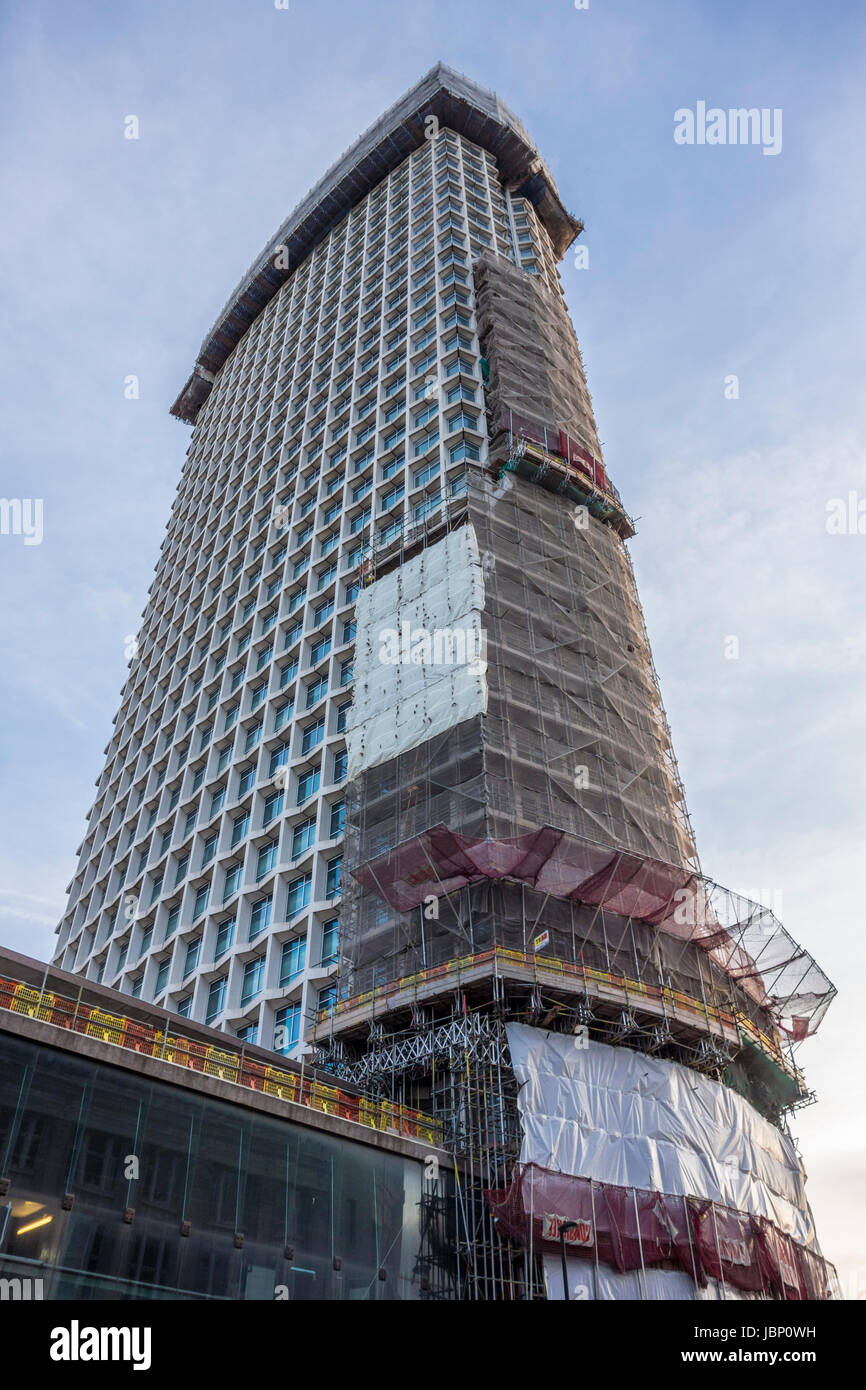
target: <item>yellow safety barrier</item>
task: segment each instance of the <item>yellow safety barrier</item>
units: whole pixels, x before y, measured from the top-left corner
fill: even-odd
[[[124,1018],[105,1013],[97,1008],[91,1008],[85,1032],[87,1036],[96,1037],[103,1041],[113,1043],[118,1045],[122,1044],[125,1034],[126,1022]]]
[[[19,982],[15,989],[12,1004],[12,1011],[32,1017],[36,1017],[44,1021],[50,1021],[51,1013],[51,997],[32,987]]]

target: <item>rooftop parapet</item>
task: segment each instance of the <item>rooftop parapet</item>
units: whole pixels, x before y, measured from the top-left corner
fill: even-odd
[[[301,201],[241,279],[203,341],[192,374],[171,409],[171,414],[192,425],[210,392],[215,376],[241,338],[290,275],[351,209],[428,138],[430,117],[489,151],[496,158],[503,182],[531,199],[560,259],[583,227],[565,208],[549,172],[520,121],[494,94],[440,62],[360,136]]]

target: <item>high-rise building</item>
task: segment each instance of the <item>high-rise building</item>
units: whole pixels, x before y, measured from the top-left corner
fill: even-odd
[[[312,1044],[319,1062],[349,1081],[435,1115],[468,1179],[452,1251],[428,1290],[481,1296],[555,1295],[550,1254],[566,1216],[573,1259],[594,1260],[593,1296],[626,1296],[634,1270],[677,1261],[690,1288],[819,1289],[821,1262],[784,1113],[809,1097],[788,1045],[815,1030],[834,989],[768,910],[717,887],[700,870],[628,554],[633,525],[606,468],[557,265],[581,229],[519,121],[492,95],[440,64],[367,131],[305,198],[236,288],[207,338],[172,413],[196,426],[61,926],[55,963],[248,1041],[297,1057]],[[660,1110],[677,1116],[670,1153],[654,1129]],[[610,1097],[629,1093],[633,1145]],[[734,1179],[717,1150],[739,1154]]]

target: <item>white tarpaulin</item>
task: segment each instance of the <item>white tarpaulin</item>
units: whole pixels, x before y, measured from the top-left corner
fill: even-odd
[[[607,1265],[576,1261],[567,1257],[567,1268],[569,1301],[692,1301],[750,1301],[762,1296],[727,1287],[723,1292],[716,1280],[709,1280],[705,1288],[697,1287],[690,1275],[680,1271],[652,1268],[620,1272]],[[563,1275],[560,1255],[544,1253],[543,1258],[544,1281],[548,1300],[562,1301]]]
[[[476,535],[470,524],[456,530],[358,593],[355,614],[354,698],[347,725],[348,773],[349,779],[487,710],[487,692],[483,643],[484,582]]]
[[[521,1162],[617,1185],[710,1199],[745,1213],[766,1217],[806,1248],[816,1249],[814,1226],[805,1193],[805,1175],[791,1140],[731,1089],[682,1066],[625,1049],[512,1023],[507,1028],[513,1068],[521,1087],[518,1100],[523,1129]]]

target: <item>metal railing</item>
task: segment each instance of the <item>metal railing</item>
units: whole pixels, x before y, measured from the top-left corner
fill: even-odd
[[[499,967],[511,965],[530,970],[534,976],[543,971],[583,982],[583,992],[589,996],[602,985],[618,990],[627,1000],[640,998],[664,1003],[674,1017],[686,1018],[690,1021],[705,1019],[743,1035],[805,1092],[804,1074],[785,1055],[779,1043],[756,1026],[745,1014],[738,1010],[727,1011],[664,985],[654,985],[609,971],[592,968],[555,957],[496,946],[484,952],[455,958],[444,963],[383,984],[349,997],[339,999],[332,1005],[319,1009],[315,1016],[317,1026],[400,993],[411,992],[434,982],[460,976],[471,970],[490,964],[498,971]]]
[[[222,1048],[185,1035],[181,1030],[164,1030],[121,1015],[115,1015],[90,1004],[20,980],[0,976],[0,1008],[37,1019],[58,1027],[210,1076],[376,1129],[435,1144],[441,1142],[441,1128],[435,1119],[421,1111],[380,1099],[352,1094],[305,1074],[303,1065],[298,1072],[284,1070],[229,1046]]]

